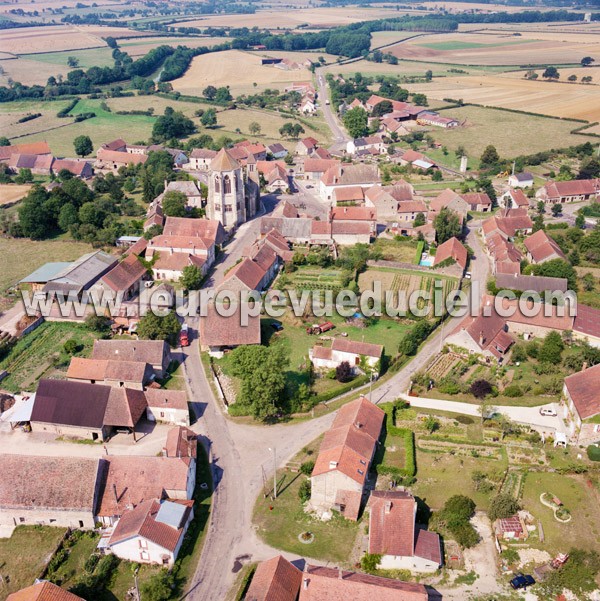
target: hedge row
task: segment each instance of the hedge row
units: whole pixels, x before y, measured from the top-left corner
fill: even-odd
[[[64,118],[68,117],[72,109],[76,106],[79,101],[79,97],[76,97],[66,106],[58,112],[57,113],[57,117],[60,118]]]
[[[310,402],[313,406],[323,402],[325,402],[349,392],[356,388],[369,382],[369,375],[363,375],[355,378],[351,381],[343,384],[329,391],[318,394],[310,398]]]

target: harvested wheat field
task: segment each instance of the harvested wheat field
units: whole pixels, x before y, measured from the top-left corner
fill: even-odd
[[[567,82],[568,77],[575,75],[578,83],[582,77],[588,76],[592,77],[591,85],[600,84],[600,64],[596,66],[586,67],[559,67],[559,82]],[[514,79],[523,79],[528,70],[521,71],[514,71],[506,72],[501,76]],[[538,79],[542,79],[544,68],[534,70],[538,75]]]
[[[30,184],[0,184],[0,206],[13,204],[24,197],[32,187]]]
[[[103,28],[95,27],[90,28],[63,25],[59,26],[32,27],[3,30],[0,40],[0,51],[16,55],[52,52],[100,47],[105,47],[106,43],[101,37],[111,36],[119,32],[123,35],[124,31],[131,35],[136,35],[129,29],[107,27]]]
[[[373,8],[369,7],[353,8],[343,7],[345,8],[297,8],[293,10],[272,10],[258,11],[254,14],[207,15],[201,19],[186,21],[179,21],[177,25],[191,27],[246,27],[251,28],[255,26],[263,28],[275,29],[279,28],[288,29],[294,29],[301,25],[324,27],[335,27],[363,21],[372,20],[388,17],[395,17],[415,11],[399,11],[389,8]]]
[[[445,98],[461,98],[466,102],[498,107],[514,109],[553,116],[580,119],[591,121],[600,120],[600,86],[588,85],[576,85],[538,81],[533,81],[499,75],[447,77],[427,84],[410,84],[406,87],[415,92],[423,92],[431,99],[441,100]]]
[[[190,67],[183,77],[172,82],[174,89],[184,94],[200,96],[202,91],[207,85],[220,86],[230,86],[233,97],[243,93],[253,93],[268,87],[282,89],[294,82],[303,81],[312,81],[312,74],[305,68],[287,71],[277,68],[272,65],[261,65],[261,57],[255,53],[231,50],[215,54],[207,54],[194,58]]]
[[[570,34],[547,34],[544,39],[537,39],[537,34],[518,36],[508,33],[462,33],[426,35],[408,40],[390,48],[389,52],[401,59],[418,60],[470,65],[538,65],[578,63],[583,56],[600,56],[600,36],[582,36]]]

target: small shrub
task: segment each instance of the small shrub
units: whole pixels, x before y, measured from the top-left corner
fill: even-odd
[[[474,419],[472,417],[464,415],[460,415],[456,417],[456,421],[464,425],[469,425],[474,423]]]
[[[506,387],[504,391],[504,395],[511,398],[515,398],[523,396],[523,392],[519,386],[515,384],[512,384],[507,387]]]
[[[300,469],[301,473],[307,476],[311,475],[315,465],[314,461],[310,460],[305,462],[301,464],[301,468]]]
[[[78,345],[76,341],[73,339],[69,339],[64,343],[63,348],[66,353],[70,355],[72,355],[76,353],[78,349]]]
[[[307,502],[311,497],[311,486],[310,481],[306,480],[301,483],[298,491],[298,495],[302,503]]]
[[[587,447],[587,452],[588,458],[592,461],[599,461],[600,463],[600,447],[592,445],[591,445]]]

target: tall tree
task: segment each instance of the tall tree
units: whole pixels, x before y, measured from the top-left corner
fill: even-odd
[[[439,245],[454,237],[459,237],[462,232],[462,227],[458,215],[444,206],[435,218],[433,223],[436,234],[436,239]]]
[[[499,160],[499,155],[494,145],[488,145],[484,150],[480,158],[480,162],[482,166],[491,166],[497,164]]]
[[[93,149],[93,145],[92,141],[90,137],[86,135],[80,135],[75,138],[73,142],[75,151],[78,156],[84,157],[92,153]]]
[[[366,111],[360,107],[356,107],[346,112],[343,118],[344,125],[349,135],[353,138],[358,138],[365,135],[368,131],[368,116]]]

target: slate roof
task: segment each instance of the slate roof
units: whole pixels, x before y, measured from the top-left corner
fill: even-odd
[[[77,427],[100,429],[105,425],[104,419],[111,387],[80,382],[60,380],[40,379],[38,386],[30,421]]]

